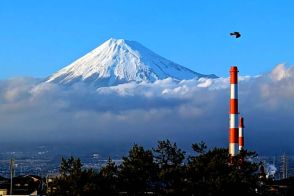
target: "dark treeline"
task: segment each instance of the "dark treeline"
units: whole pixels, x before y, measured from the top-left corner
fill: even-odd
[[[68,159],[62,159],[60,167],[60,176],[57,177],[48,188],[49,195],[76,195],[145,195],[149,194],[156,195],[191,195],[195,196],[222,195],[289,195],[294,193],[287,192],[281,193],[273,191],[268,187],[265,175],[259,172],[259,164],[252,161],[256,156],[255,152],[242,151],[239,155],[233,158],[228,155],[228,150],[224,148],[216,148],[208,150],[206,145],[202,142],[193,144],[192,147],[194,154],[189,156],[174,143],[167,141],[159,141],[157,147],[150,149],[145,149],[141,146],[136,144],[130,149],[128,155],[122,158],[122,163],[117,165],[109,158],[108,162],[97,172],[91,169],[82,169],[82,164],[80,160],[72,157]]]

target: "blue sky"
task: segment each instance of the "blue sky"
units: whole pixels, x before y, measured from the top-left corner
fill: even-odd
[[[26,0],[1,0],[0,7],[0,79],[21,76],[46,77],[75,60],[99,45],[111,37],[128,39],[137,41],[159,54],[182,65],[204,74],[212,73],[222,76],[227,76],[229,66],[238,65],[242,75],[252,75],[259,74],[269,71],[278,63],[285,63],[291,66],[294,62],[294,46],[293,42],[294,28],[293,22],[294,18],[293,11],[294,1],[263,0],[215,1],[153,0],[138,1],[124,0],[101,0],[97,1],[91,0],[69,1],[52,0],[48,1]],[[232,31],[240,31],[242,35],[241,39],[234,39],[228,35]]]

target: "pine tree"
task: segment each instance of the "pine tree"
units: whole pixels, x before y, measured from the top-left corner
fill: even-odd
[[[159,170],[158,176],[161,186],[160,188],[159,186],[159,191],[169,194],[178,194],[182,192],[183,185],[184,179],[184,170],[185,166],[183,162],[185,158],[185,152],[179,148],[177,147],[176,143],[172,143],[168,140],[163,140],[165,141],[159,141],[157,147],[153,149],[154,153],[154,156],[156,164],[158,164]]]
[[[107,163],[101,168],[99,173],[101,178],[100,179],[98,183],[101,190],[101,193],[111,195],[113,195],[118,192],[118,168],[114,161],[109,157]]]
[[[153,160],[153,156],[152,151],[148,150],[144,150],[142,146],[135,144],[130,150],[128,156],[123,157],[123,161],[120,167],[120,172],[121,190],[126,191],[130,194],[142,194],[147,191],[151,189],[157,170],[156,165]]]

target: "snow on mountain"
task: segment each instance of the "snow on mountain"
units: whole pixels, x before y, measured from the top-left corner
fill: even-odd
[[[166,59],[156,54],[139,43],[134,41],[130,41],[121,39],[115,39],[111,38],[98,47],[79,59],[55,73],[46,80],[46,82],[51,82],[70,85],[76,82],[87,82],[96,86],[111,86],[132,81],[139,82],[153,82],[160,79],[171,78],[179,80],[205,77],[210,78],[216,78],[216,75],[204,75],[191,70]]]

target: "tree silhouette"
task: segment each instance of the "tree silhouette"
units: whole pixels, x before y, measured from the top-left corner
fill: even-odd
[[[66,159],[62,158],[61,164],[60,167],[60,176],[56,178],[53,184],[55,188],[55,192],[51,194],[54,195],[70,196],[74,195],[76,196],[85,195],[90,195],[96,192],[97,192],[97,187],[95,183],[95,177],[97,176],[93,170],[92,169],[88,170],[82,170],[82,166],[81,162],[79,158],[75,159],[75,158],[71,156],[70,158]]]
[[[51,195],[73,196],[90,195],[119,195],[125,192],[128,195],[145,195],[147,192],[156,195],[184,195],[205,196],[224,195],[228,196],[233,195],[261,195],[293,195],[293,179],[285,182],[288,188],[282,191],[272,192],[274,182],[266,180],[263,173],[258,171],[258,164],[254,162],[257,153],[245,150],[241,150],[237,156],[231,157],[226,148],[214,148],[208,150],[206,144],[203,142],[192,144],[192,148],[195,153],[185,159],[185,152],[176,145],[168,140],[158,142],[157,146],[152,150],[146,150],[141,146],[136,144],[132,146],[127,156],[123,157],[121,165],[116,165],[110,158],[98,173],[91,169],[82,169],[82,165],[80,160],[73,157],[66,159],[62,158],[60,169],[60,176],[53,181],[54,191]]]
[[[204,150],[206,145],[201,143],[199,144],[193,144],[192,147],[196,154],[197,155],[189,157],[186,171],[187,175],[187,189],[190,194],[197,195],[238,195],[242,194],[249,195],[256,195],[255,189],[257,186],[257,177],[256,173],[257,169],[257,165],[251,161],[247,159],[252,158],[256,155],[254,152],[250,152],[244,151],[239,155],[235,157],[230,157],[228,153],[228,149],[222,148],[215,148],[206,152]]]
[[[99,173],[101,177],[98,181],[100,181],[96,183],[98,183],[101,190],[100,192],[106,194],[112,195],[118,192],[118,177],[119,173],[118,172],[118,168],[115,162],[114,163],[110,157],[109,158],[106,164],[101,168]]]
[[[156,165],[153,160],[153,156],[152,151],[146,150],[141,146],[134,144],[130,150],[128,156],[123,157],[123,161],[120,167],[120,173],[119,177],[121,182],[121,190],[126,191],[130,194],[142,194],[151,188],[151,184],[154,180],[156,176],[156,172],[157,170]]]
[[[159,191],[166,194],[177,194],[181,192],[182,192],[183,185],[184,179],[184,170],[185,166],[183,162],[185,158],[185,152],[178,148],[176,144],[177,143],[172,143],[168,140],[163,140],[165,141],[159,141],[157,147],[153,149],[155,162],[158,165],[159,169],[158,177],[161,183],[161,187],[159,187]]]

